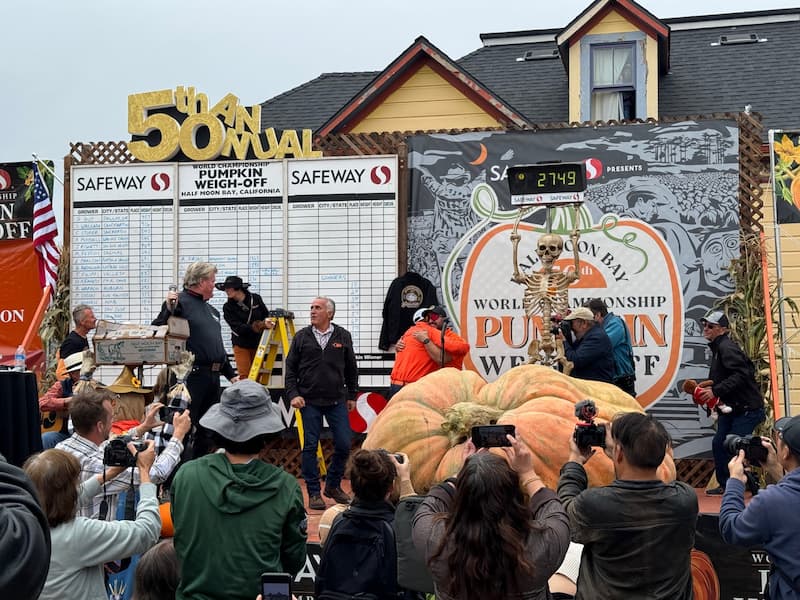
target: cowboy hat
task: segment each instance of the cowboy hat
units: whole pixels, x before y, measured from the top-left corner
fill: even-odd
[[[236,276],[227,276],[224,282],[215,284],[215,288],[221,291],[231,288],[237,290],[241,289],[246,290],[250,287],[249,283],[243,281],[240,277]]]

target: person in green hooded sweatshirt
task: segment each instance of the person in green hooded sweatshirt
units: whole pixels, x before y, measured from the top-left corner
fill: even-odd
[[[222,393],[221,402],[211,407],[201,419],[201,425],[211,431],[217,445],[225,450],[185,463],[177,473],[171,487],[175,550],[181,562],[181,578],[176,597],[182,599],[252,600],[260,592],[260,575],[264,572],[286,572],[294,575],[304,566],[306,555],[306,516],[301,490],[296,479],[278,467],[266,463],[258,458],[266,442],[284,429],[280,415],[264,386],[246,378],[230,386]]]

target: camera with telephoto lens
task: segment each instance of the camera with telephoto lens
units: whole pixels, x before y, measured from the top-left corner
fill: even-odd
[[[105,448],[103,462],[107,466],[136,467],[136,456],[130,452],[127,446],[133,440],[128,436],[122,436],[109,440]],[[137,452],[145,450],[147,446],[145,442],[133,442]]]
[[[751,435],[739,436],[735,434],[730,434],[725,437],[724,447],[728,454],[732,456],[737,455],[740,450],[744,450],[744,456],[746,461],[753,466],[759,466],[767,460],[768,454],[768,450],[762,444],[762,438],[759,436]]]
[[[587,399],[579,402],[575,406],[575,415],[579,420],[574,431],[573,438],[576,444],[580,448],[588,448],[596,446],[604,448],[606,441],[606,426],[595,424],[594,420],[597,414],[597,409],[595,403],[591,400]]]

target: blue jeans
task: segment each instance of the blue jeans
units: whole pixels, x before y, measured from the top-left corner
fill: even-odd
[[[42,434],[42,441],[43,449],[50,449],[54,448],[59,443],[67,439],[70,435],[56,431],[50,431]]]
[[[350,452],[352,432],[349,422],[347,403],[343,401],[333,405],[312,405],[307,403],[300,411],[303,421],[304,435],[303,448],[301,458],[301,471],[306,484],[307,490],[309,496],[320,494],[320,481],[319,468],[316,454],[324,417],[327,421],[333,436],[334,448],[333,456],[327,471],[326,484],[326,490],[340,487],[346,464]]]
[[[724,488],[729,477],[728,464],[732,457],[724,448],[725,439],[727,435],[732,434],[743,436],[751,434],[757,425],[765,420],[765,409],[761,409],[748,411],[740,415],[735,416],[731,413],[719,415],[717,422],[717,430],[712,441],[712,450],[715,463],[715,471],[718,484]]]

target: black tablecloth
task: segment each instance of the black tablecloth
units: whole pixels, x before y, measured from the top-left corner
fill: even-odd
[[[20,466],[28,456],[42,450],[40,415],[38,407],[38,394],[36,376],[30,372],[0,371],[0,451],[10,463]]]

